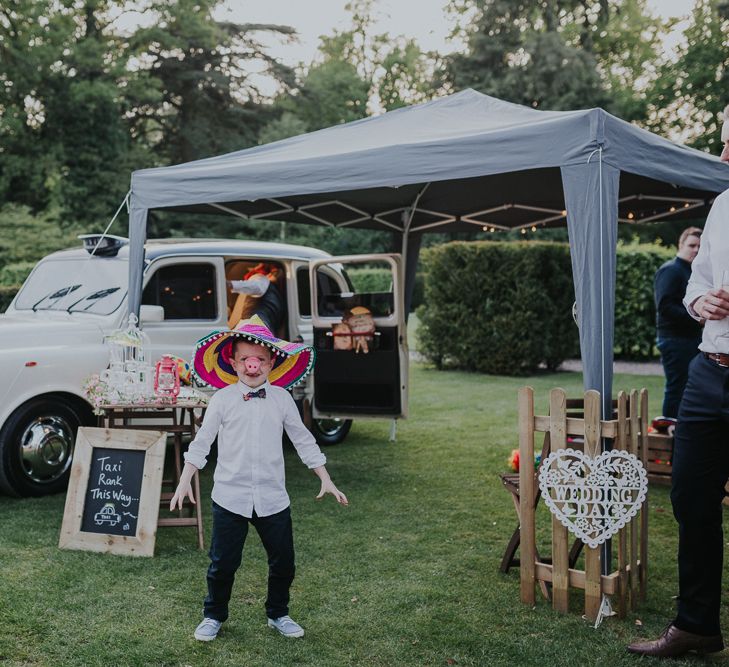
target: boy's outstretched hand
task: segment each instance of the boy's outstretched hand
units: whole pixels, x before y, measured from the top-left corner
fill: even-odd
[[[191,480],[197,469],[191,464],[186,462],[181,475],[180,480],[173,496],[170,502],[170,510],[173,511],[177,506],[177,509],[182,509],[184,500],[187,497],[193,505],[196,504],[192,491]]]
[[[344,506],[348,506],[348,500],[344,493],[338,490],[330,478],[322,479],[320,492],[316,497],[317,501],[321,499],[328,493],[332,494],[339,503]]]
[[[182,509],[184,500],[187,497],[193,505],[196,504],[193,494],[190,482],[184,484],[181,482],[178,486],[170,503],[170,510],[174,512],[175,508]]]

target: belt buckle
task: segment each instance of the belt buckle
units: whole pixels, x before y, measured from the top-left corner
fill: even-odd
[[[729,368],[729,363],[724,363],[722,362],[722,358],[726,358],[727,356],[720,353],[715,353],[712,358],[718,366],[722,367],[723,368]]]

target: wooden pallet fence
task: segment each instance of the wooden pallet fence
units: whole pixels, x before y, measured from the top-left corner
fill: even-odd
[[[556,517],[552,516],[551,556],[537,552],[536,537],[537,530],[536,501],[538,497],[538,475],[531,466],[521,464],[519,473],[520,557],[520,596],[523,603],[534,606],[536,585],[549,594],[550,585],[552,606],[556,611],[565,612],[569,610],[570,588],[584,590],[584,613],[589,620],[596,620],[604,594],[611,596],[619,616],[623,617],[645,599],[647,584],[648,542],[648,508],[646,499],[637,515],[612,539],[611,558],[618,568],[608,574],[602,574],[601,547],[584,547],[584,569],[570,568],[570,543],[574,538]],[[611,419],[600,420],[600,394],[595,391],[584,392],[583,411],[581,418],[568,411],[568,404],[572,409],[578,401],[568,401],[563,389],[553,389],[549,394],[549,415],[536,415],[534,409],[534,390],[526,386],[518,392],[520,462],[533,461],[536,433],[548,434],[549,452],[567,448],[577,449],[582,441],[585,455],[596,458],[601,452],[604,438],[612,444],[612,449],[625,450],[638,456],[645,468],[647,461],[647,449],[644,445],[647,437],[648,423],[647,390],[619,393]]]

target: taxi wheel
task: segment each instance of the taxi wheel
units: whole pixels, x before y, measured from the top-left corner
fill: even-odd
[[[316,439],[318,444],[325,446],[340,444],[346,437],[352,425],[352,420],[346,419],[312,419],[311,430]]]
[[[40,496],[61,492],[67,487],[77,429],[81,425],[83,417],[73,406],[63,400],[38,398],[21,405],[8,419],[0,432],[0,492],[17,497]]]

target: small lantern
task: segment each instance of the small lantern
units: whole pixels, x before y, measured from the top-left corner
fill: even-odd
[[[177,361],[172,355],[165,354],[157,363],[155,369],[154,387],[155,395],[160,398],[169,399],[175,403],[180,390],[180,382],[179,371]]]

